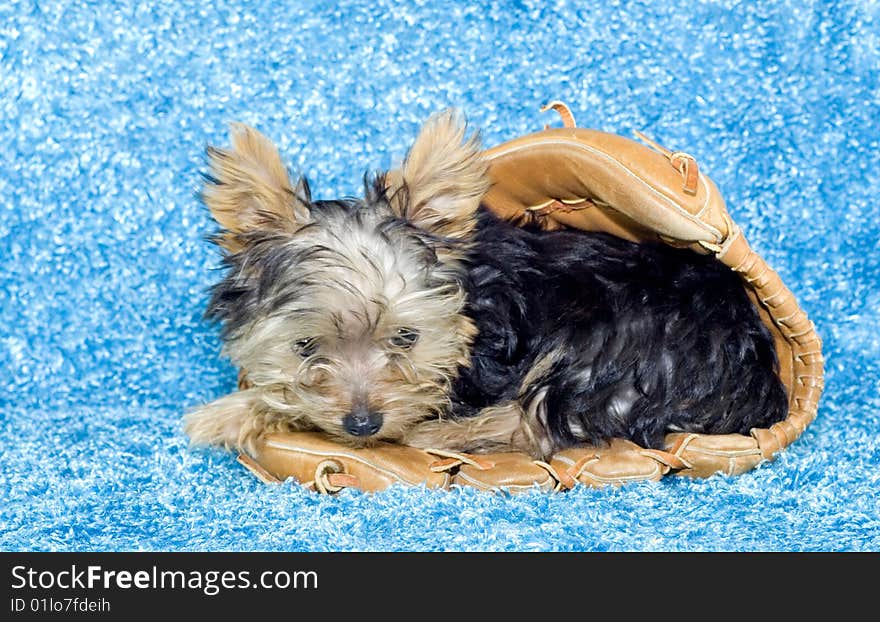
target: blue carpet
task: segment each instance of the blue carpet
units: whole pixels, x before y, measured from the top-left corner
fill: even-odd
[[[179,2],[15,1],[0,4],[0,495],[0,550],[503,550],[507,551],[880,550],[880,336],[878,171],[880,36],[877,3],[788,1],[727,3],[425,2]],[[557,121],[536,109],[550,98],[569,102],[580,125],[628,135],[641,128],[663,143],[693,153],[720,187],[753,247],[777,270],[816,324],[825,342],[827,386],[816,422],[780,458],[740,477],[669,478],[658,484],[509,497],[464,490],[437,492],[402,487],[371,495],[347,490],[334,499],[308,493],[293,485],[261,485],[220,450],[189,450],[179,425],[182,411],[231,390],[236,372],[219,355],[218,328],[202,320],[207,288],[218,276],[218,253],[204,238],[213,228],[196,196],[206,143],[226,143],[228,121],[247,121],[274,139],[291,167],[307,174],[319,199],[359,192],[363,171],[387,167],[400,157],[427,115],[451,104],[462,108],[489,146]]]

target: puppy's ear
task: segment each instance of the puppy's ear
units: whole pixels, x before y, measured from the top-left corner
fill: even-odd
[[[389,171],[386,180],[391,207],[397,216],[408,220],[420,228],[444,237],[467,240],[475,227],[475,213],[490,184],[487,173],[487,166],[482,157],[479,136],[475,133],[468,137],[465,121],[453,110],[446,110],[430,117],[424,124],[399,169]]]
[[[210,169],[201,197],[224,232],[218,242],[229,251],[237,251],[241,246],[236,234],[259,230],[294,232],[310,221],[309,209],[310,197],[307,183],[301,179],[294,187],[276,148],[269,139],[255,129],[244,124],[234,123],[231,127],[231,149],[207,148]]]

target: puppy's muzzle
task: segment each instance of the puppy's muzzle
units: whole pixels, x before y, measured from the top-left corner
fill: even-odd
[[[379,431],[383,424],[383,417],[382,413],[372,410],[365,406],[355,406],[350,413],[343,418],[343,426],[346,432],[354,436],[365,437],[373,435]]]

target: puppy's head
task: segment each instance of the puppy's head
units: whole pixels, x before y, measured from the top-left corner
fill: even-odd
[[[313,201],[306,181],[291,181],[275,147],[257,131],[243,125],[234,125],[230,150],[209,148],[210,174],[202,196],[221,229],[215,240],[224,250],[228,273],[214,288],[207,315],[222,322],[225,352],[246,374],[264,403],[296,429],[318,429],[358,446],[377,440],[396,440],[415,423],[434,416],[445,407],[450,384],[460,365],[466,365],[475,327],[462,313],[465,300],[459,260],[473,234],[476,208],[489,185],[476,136],[467,137],[464,123],[452,112],[436,114],[425,123],[400,168],[367,182],[364,199]]]

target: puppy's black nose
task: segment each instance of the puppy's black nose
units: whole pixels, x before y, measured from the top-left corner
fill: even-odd
[[[363,405],[356,405],[349,414],[343,418],[343,427],[350,435],[364,437],[373,435],[381,429],[383,422],[383,417],[381,413],[374,411]]]

